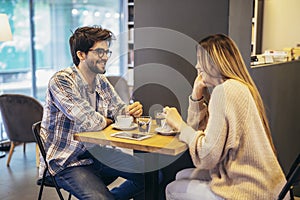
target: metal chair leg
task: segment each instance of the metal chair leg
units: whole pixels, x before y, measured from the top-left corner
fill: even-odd
[[[58,186],[54,177],[52,175],[51,178],[55,186],[55,188],[61,200],[65,200],[64,199]]]
[[[46,169],[43,173],[42,181],[41,184],[39,192],[38,200],[41,200],[44,186],[45,179],[46,173]]]
[[[68,200],[71,200],[72,195],[73,194],[69,193]]]

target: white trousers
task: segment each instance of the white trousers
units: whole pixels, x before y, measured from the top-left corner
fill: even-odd
[[[166,190],[166,199],[169,200],[221,200],[223,199],[212,192],[209,186],[210,178],[208,171],[200,170],[199,170],[195,168],[190,168],[179,171],[176,176],[176,180],[167,185]]]

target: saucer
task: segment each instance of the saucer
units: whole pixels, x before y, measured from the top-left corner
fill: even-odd
[[[132,123],[129,127],[124,127],[120,126],[115,123],[111,125],[114,129],[123,130],[124,131],[128,130],[132,130],[136,128],[137,128],[137,124],[136,123]]]
[[[154,130],[159,134],[167,136],[173,136],[177,134],[179,132],[175,131],[171,130],[172,131],[168,130],[167,130],[161,127],[159,127]]]

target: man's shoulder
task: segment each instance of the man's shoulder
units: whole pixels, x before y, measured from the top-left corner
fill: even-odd
[[[74,76],[74,75],[76,72],[76,70],[74,66],[70,66],[72,67],[63,68],[65,69],[60,69],[59,71],[55,72],[52,78],[62,77],[69,76]]]
[[[64,75],[69,75],[75,72],[75,67],[73,66],[72,66],[65,68],[61,69],[54,74],[59,75],[61,75],[66,74]]]
[[[64,82],[68,80],[72,82],[74,82],[76,79],[76,69],[73,69],[76,67],[69,67],[62,69],[54,73],[50,79],[49,82],[50,85],[55,85],[59,82]]]

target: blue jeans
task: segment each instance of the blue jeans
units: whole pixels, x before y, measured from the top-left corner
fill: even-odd
[[[55,176],[56,181],[60,187],[69,192],[77,198],[80,199],[104,200],[108,199],[127,200],[140,193],[144,191],[144,177],[143,173],[140,173],[144,167],[144,163],[141,159],[128,154],[124,153],[119,150],[97,146],[88,151],[81,157],[84,158],[92,158],[95,162],[90,165],[71,167],[66,168]],[[118,177],[122,177],[128,179],[118,187],[113,188],[110,192],[106,186]]]

